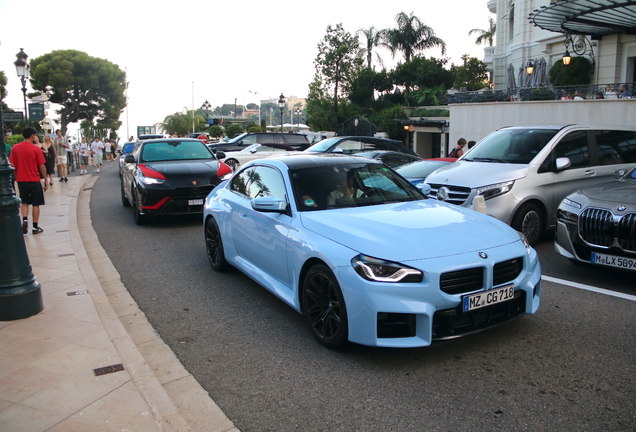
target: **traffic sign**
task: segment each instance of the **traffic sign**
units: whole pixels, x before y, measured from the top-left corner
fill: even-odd
[[[4,112],[3,110],[3,121],[7,123],[14,123],[23,122],[24,120],[24,116],[22,112]]]
[[[40,121],[45,118],[44,113],[44,105],[40,103],[31,103],[28,105],[29,119],[31,121]]]

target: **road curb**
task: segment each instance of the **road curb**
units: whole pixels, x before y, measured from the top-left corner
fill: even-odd
[[[92,225],[90,214],[91,190],[98,176],[86,176],[80,186],[78,196],[73,198],[76,205],[76,212],[69,212],[69,227],[73,248],[78,259],[78,265],[101,320],[133,381],[165,432],[239,432],[208,394],[184,367],[150,324],[121,281],[120,276],[102,247]]]

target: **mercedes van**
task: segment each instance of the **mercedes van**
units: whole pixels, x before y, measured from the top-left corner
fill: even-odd
[[[441,168],[430,175],[425,182],[432,187],[428,197],[471,208],[474,198],[481,195],[485,201],[488,214],[508,224],[525,235],[530,244],[535,244],[545,229],[555,227],[557,206],[565,196],[579,189],[613,178],[615,170],[632,168],[636,162],[636,127],[577,125],[532,126],[504,127],[490,134],[454,163]]]

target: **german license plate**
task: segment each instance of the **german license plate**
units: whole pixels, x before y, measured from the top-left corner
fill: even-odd
[[[193,200],[189,200],[188,203],[190,206],[195,205],[203,205],[203,199],[195,199]]]
[[[486,291],[484,291],[473,294],[462,296],[463,308],[465,312],[503,302],[514,299],[514,284],[510,284],[501,287]]]
[[[632,270],[636,270],[636,259],[632,259],[618,256],[611,255],[592,252],[591,257],[591,263],[604,265],[619,268]]]

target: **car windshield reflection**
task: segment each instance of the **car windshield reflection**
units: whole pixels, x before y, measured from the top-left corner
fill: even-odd
[[[420,191],[394,172],[381,164],[352,163],[335,165],[317,166],[295,169],[291,171],[291,179],[297,206],[300,211],[315,211],[336,208],[357,207],[390,203],[412,201],[426,199]]]
[[[194,160],[205,159],[214,160],[215,158],[208,148],[202,142],[198,141],[173,141],[146,143],[143,148],[140,161],[147,162],[171,161],[180,160]]]
[[[520,164],[527,164],[531,162],[544,147],[556,134],[559,131],[555,129],[516,129],[506,129],[498,131],[490,135],[482,141],[467,154],[462,160],[465,161],[488,162]]]

